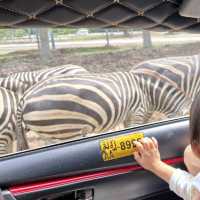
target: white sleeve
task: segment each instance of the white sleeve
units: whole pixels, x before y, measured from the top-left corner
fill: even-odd
[[[199,193],[200,191],[200,173],[199,173],[194,177],[193,182],[193,186]]]
[[[171,177],[169,183],[169,188],[179,196],[185,200],[191,200],[192,198],[192,181],[194,177],[192,175],[185,171],[180,169],[176,169],[176,170]]]

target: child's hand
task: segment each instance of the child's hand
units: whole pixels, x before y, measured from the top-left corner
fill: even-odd
[[[137,151],[133,153],[135,159],[140,165],[146,169],[151,171],[154,170],[155,166],[160,163],[161,159],[160,158],[160,154],[158,148],[158,143],[156,139],[154,138],[149,138],[145,137],[147,138],[142,139],[138,142],[135,142],[135,146],[136,144]]]

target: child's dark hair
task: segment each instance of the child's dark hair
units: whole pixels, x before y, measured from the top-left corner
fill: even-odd
[[[200,144],[200,93],[198,93],[195,97],[192,104],[190,111],[190,140],[191,144]]]

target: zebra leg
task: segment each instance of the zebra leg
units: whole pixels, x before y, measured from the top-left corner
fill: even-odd
[[[120,124],[111,129],[109,132],[119,131],[125,129],[125,124],[124,123],[120,123]]]
[[[189,108],[187,107],[190,107],[188,103],[187,105],[184,101],[181,105],[181,103],[177,104],[177,109],[172,111],[171,110],[167,112],[165,112],[166,116],[169,118],[175,118],[188,115],[189,113]]]
[[[182,116],[182,114],[175,112],[173,113],[168,113],[165,115],[169,118],[176,118],[180,116]]]
[[[124,122],[124,126],[127,128],[130,128],[141,124],[141,118],[140,120],[138,117],[136,121],[136,117],[133,113],[129,113],[127,117]]]
[[[24,103],[24,102],[23,98],[18,105],[17,112],[17,129],[16,133],[17,143],[17,151],[19,151],[29,149],[29,147],[26,136],[25,135],[25,128],[23,127],[24,125],[22,118],[22,107]]]
[[[5,135],[0,135],[0,155],[8,154],[13,152],[13,143],[9,136]]]
[[[78,135],[84,138],[89,136],[92,135],[93,129],[92,131],[91,127],[87,126],[84,126],[80,131]]]
[[[24,132],[23,128],[19,127],[17,129],[17,151],[19,151],[29,149],[29,146],[27,140],[25,136],[25,132]]]
[[[139,112],[135,114],[134,114],[131,112],[129,113],[127,118],[126,119],[124,123],[126,125],[124,126],[128,128],[132,127],[148,123],[153,113],[152,111],[147,111],[149,112]]]
[[[144,124],[148,123],[153,114],[153,111],[149,111],[144,114],[143,123]]]

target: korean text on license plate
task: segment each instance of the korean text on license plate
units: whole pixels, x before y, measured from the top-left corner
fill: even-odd
[[[132,155],[133,153],[136,149],[134,142],[144,137],[144,134],[142,133],[134,133],[132,134],[117,136],[111,138],[105,139],[100,141],[100,148],[102,157],[104,161],[107,161],[116,159]]]

